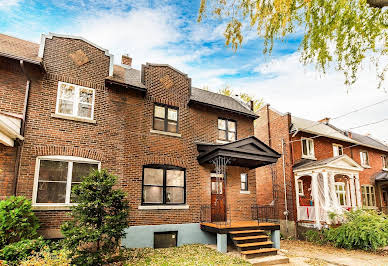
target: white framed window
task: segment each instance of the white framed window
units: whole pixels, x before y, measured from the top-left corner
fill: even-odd
[[[338,144],[333,144],[333,156],[339,156],[343,155],[343,146]]]
[[[315,159],[314,146],[314,144],[313,139],[306,138],[302,138],[302,142],[301,140],[302,146],[302,157],[311,159]]]
[[[56,206],[71,205],[71,190],[73,186],[81,182],[81,178],[89,174],[91,170],[100,169],[100,162],[93,160],[78,157],[68,156],[42,156],[37,158],[36,162],[34,182],[33,193],[33,205],[40,206]]]
[[[240,178],[241,176],[241,191],[248,191],[248,174],[246,173],[241,173]]]
[[[385,155],[383,155],[381,156],[382,160],[382,166],[383,170],[384,170],[388,171],[388,163],[387,156]]]
[[[297,184],[298,182],[298,195],[300,196],[304,196],[303,181],[304,180],[298,179]]]
[[[366,151],[362,151],[360,152],[361,164],[363,166],[368,166],[369,168],[369,159],[368,152]]]
[[[56,114],[73,117],[92,120],[94,116],[95,91],[94,89],[76,85],[63,82],[58,82],[57,102],[56,107]]]
[[[237,128],[236,121],[228,119],[219,118],[218,121],[218,140],[227,142],[231,142],[236,141],[237,137],[236,135],[237,133]]]
[[[373,185],[363,185],[361,186],[362,194],[363,206],[368,207],[374,207],[376,206],[375,189]]]
[[[338,203],[342,206],[346,206],[346,196],[345,183],[343,182],[335,182],[335,190],[338,201]]]

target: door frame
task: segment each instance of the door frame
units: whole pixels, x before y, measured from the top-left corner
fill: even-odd
[[[222,178],[223,194],[222,194],[224,198],[224,220],[214,221],[212,213],[213,206],[212,201],[212,195],[213,197],[212,190],[212,180],[213,178],[217,178],[217,174],[213,172],[211,172],[210,175],[210,218],[211,222],[226,222],[227,220],[227,193],[226,174],[224,174]],[[215,195],[218,196],[218,194]],[[221,173],[220,175],[222,175]]]

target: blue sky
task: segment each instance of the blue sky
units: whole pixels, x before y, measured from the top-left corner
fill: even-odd
[[[105,48],[115,55],[115,61],[119,65],[121,55],[128,53],[133,59],[133,66],[139,69],[141,65],[147,62],[160,63],[168,63],[186,73],[192,78],[193,85],[199,87],[208,86],[211,91],[230,85],[236,93],[246,92],[269,103],[276,109],[283,112],[290,112],[294,115],[315,120],[325,117],[334,117],[347,112],[388,98],[388,94],[382,89],[378,90],[374,70],[367,62],[359,75],[359,81],[350,89],[343,85],[343,75],[331,69],[325,76],[316,72],[313,66],[302,66],[299,62],[298,48],[301,36],[297,35],[285,42],[276,42],[273,54],[267,57],[262,54],[263,42],[254,32],[247,30],[243,45],[237,52],[226,46],[223,34],[225,23],[206,18],[201,24],[196,22],[200,0],[180,1],[127,0],[53,1],[21,0],[0,0],[0,32],[39,43],[41,34],[51,32],[75,35],[80,35]],[[345,129],[380,120],[388,117],[388,106],[387,102],[332,122]],[[359,133],[371,133],[381,139],[388,141],[388,121],[371,126],[358,129]]]

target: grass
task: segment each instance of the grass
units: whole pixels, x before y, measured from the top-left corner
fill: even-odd
[[[238,257],[228,254],[223,254],[205,246],[196,244],[197,245],[186,245],[178,247],[163,249],[153,249],[149,248],[137,249],[129,249],[127,256],[127,265],[159,265],[163,266],[178,265],[250,265],[248,262]]]

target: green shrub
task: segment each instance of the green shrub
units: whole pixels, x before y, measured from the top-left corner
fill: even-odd
[[[18,242],[10,244],[4,247],[0,250],[0,260],[3,260],[16,265],[21,260],[27,259],[35,253],[40,251],[47,243],[44,241],[42,237],[39,237],[39,238],[31,240],[28,239],[22,240]]]
[[[18,242],[25,239],[32,239],[37,237],[37,230],[39,226],[38,220],[32,210],[31,206],[31,202],[25,198],[20,196],[12,196],[4,200],[0,201],[0,248],[12,243]]]
[[[352,211],[346,214],[344,223],[340,226],[336,228],[330,228],[326,234],[327,240],[331,242],[334,246],[348,249],[352,249],[375,250],[388,245],[388,216],[380,214],[373,210],[367,210],[359,209],[361,210]]]
[[[307,241],[322,245],[327,243],[326,232],[328,230],[321,230],[323,231],[315,230],[308,230],[305,234],[306,239]]]
[[[88,177],[83,177],[81,183],[73,188],[73,192],[74,202],[79,203],[72,207],[71,215],[73,219],[63,224],[62,228],[62,232],[65,237],[64,244],[70,252],[70,256],[73,264],[82,265],[101,265],[111,262],[120,249],[120,240],[124,235],[124,229],[128,227],[129,206],[124,194],[121,190],[113,188],[116,183],[117,178],[104,170],[91,172]]]
[[[55,266],[70,265],[71,261],[68,257],[68,251],[64,250],[55,250],[57,251],[47,250],[43,249],[41,252],[37,253],[29,258],[20,262],[19,265],[22,266]]]

